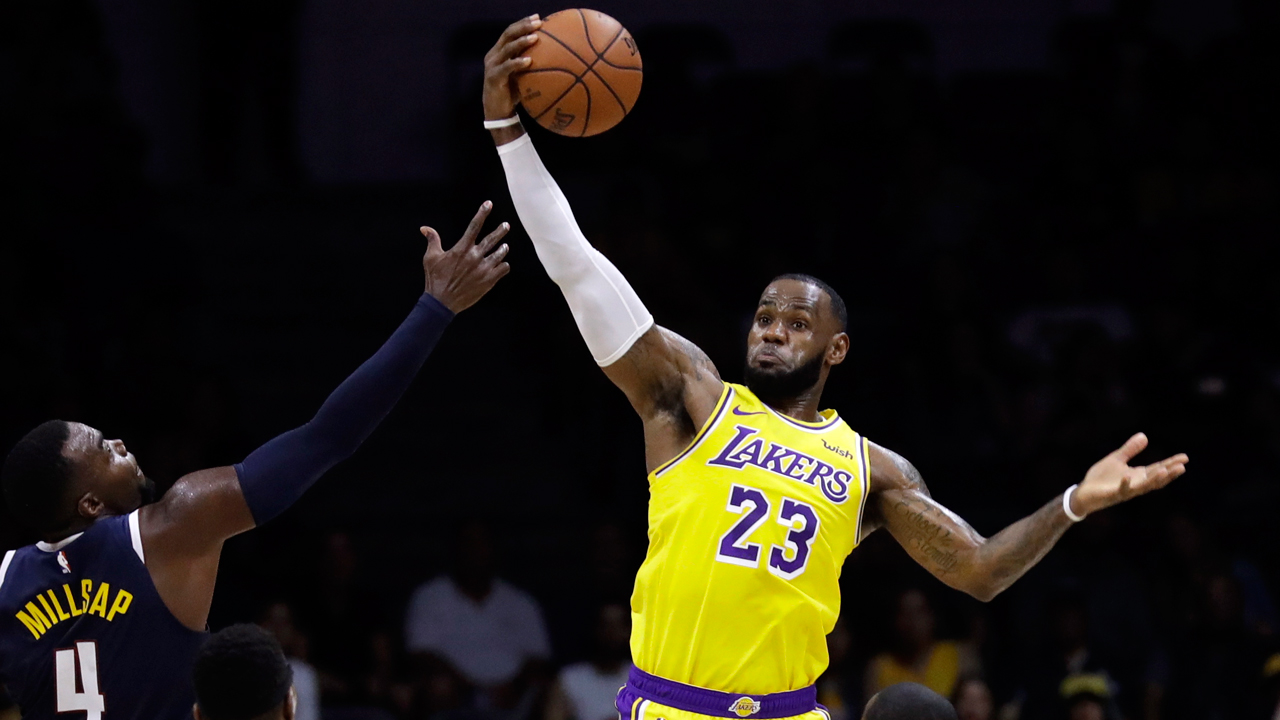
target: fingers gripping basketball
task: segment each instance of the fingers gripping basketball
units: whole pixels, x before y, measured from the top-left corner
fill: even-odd
[[[531,60],[530,68],[516,77],[521,102],[531,117],[543,127],[563,135],[574,136],[595,135],[617,125],[634,106],[640,91],[643,73],[640,55],[633,38],[617,20],[603,13],[584,9],[569,9],[547,16],[537,32],[541,39],[525,53]]]

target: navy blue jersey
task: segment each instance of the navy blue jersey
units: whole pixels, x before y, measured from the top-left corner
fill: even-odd
[[[194,695],[191,674],[195,653],[206,635],[184,627],[164,605],[146,569],[136,511],[129,515],[98,520],[86,532],[53,545],[42,543],[6,553],[0,566],[0,680],[28,720],[186,720],[191,718]]]

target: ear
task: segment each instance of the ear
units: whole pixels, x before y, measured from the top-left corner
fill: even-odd
[[[283,716],[284,720],[295,720],[298,698],[295,687],[291,686],[289,690],[287,698],[283,708]]]
[[[94,520],[102,516],[106,508],[104,503],[92,492],[85,492],[77,502],[77,514],[84,518]]]
[[[194,720],[205,720],[201,713],[198,703],[193,704],[192,713],[193,711]]]
[[[841,364],[845,359],[850,347],[850,339],[846,332],[840,332],[834,336],[828,344],[826,355],[826,360],[827,364],[833,366]]]

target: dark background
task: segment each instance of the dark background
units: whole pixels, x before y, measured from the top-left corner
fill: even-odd
[[[850,304],[854,352],[830,383],[826,399],[856,430],[912,459],[937,497],[987,535],[1041,506],[1137,429],[1153,438],[1146,459],[1187,451],[1191,471],[1165,492],[1092,517],[1011,590],[984,607],[923,576],[889,537],[873,537],[850,557],[843,578],[852,655],[832,669],[858,686],[861,662],[891,645],[894,594],[907,585],[926,588],[939,614],[940,634],[980,646],[998,702],[1018,697],[1021,668],[1053,653],[1048,608],[1065,596],[1088,607],[1091,644],[1113,659],[1128,717],[1251,717],[1237,698],[1266,692],[1252,658],[1272,644],[1280,550],[1272,520],[1280,501],[1280,290],[1272,255],[1280,194],[1280,13],[1274,0],[916,3],[609,2],[596,3],[635,32],[647,71],[639,106],[617,130],[583,141],[532,132],[589,237],[626,274],[660,322],[703,346],[728,380],[739,380],[745,327],[761,287],[778,272],[813,272],[834,285]],[[512,3],[185,2],[53,0],[0,9],[0,163],[6,211],[0,250],[0,445],[52,416],[87,422],[124,441],[162,486],[197,468],[234,463],[264,440],[306,420],[324,397],[394,329],[421,290],[422,223],[454,240],[480,201],[493,198],[496,219],[516,220],[479,108],[479,59],[508,20],[543,8]],[[374,626],[399,643],[404,601],[415,584],[446,569],[459,521],[479,517],[498,529],[504,575],[543,603],[559,663],[582,655],[584,588],[628,577],[643,556],[646,500],[640,423],[592,362],[560,297],[516,227],[508,280],[456,321],[412,390],[356,457],[335,469],[279,521],[227,544],[212,626],[253,618],[265,602],[322,603],[334,548],[348,547]],[[6,548],[31,540],[7,519],[0,532]]]

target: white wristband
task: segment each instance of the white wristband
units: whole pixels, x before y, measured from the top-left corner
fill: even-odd
[[[508,118],[497,120],[485,120],[483,124],[484,128],[491,130],[512,126],[521,123],[518,113]]]
[[[1070,500],[1073,494],[1078,489],[1078,484],[1069,487],[1063,494],[1063,509],[1068,518],[1077,523],[1085,519],[1088,515],[1078,515],[1073,512],[1070,505]]]

